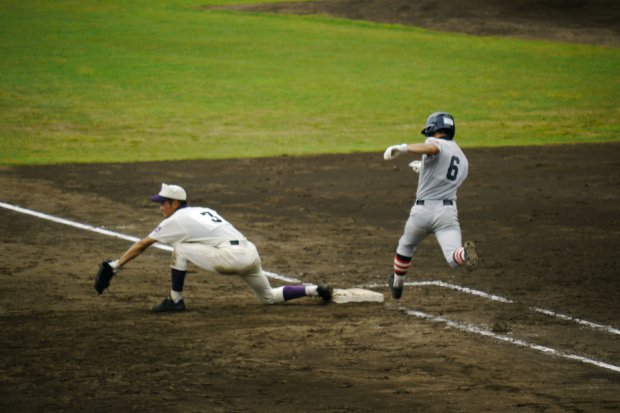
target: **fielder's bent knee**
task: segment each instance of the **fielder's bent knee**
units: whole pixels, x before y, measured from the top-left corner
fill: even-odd
[[[260,294],[256,294],[260,301],[264,304],[272,305],[273,304],[277,304],[285,301],[283,291],[283,287],[279,287],[277,288],[271,288],[265,291]]]

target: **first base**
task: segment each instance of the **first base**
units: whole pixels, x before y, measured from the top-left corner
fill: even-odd
[[[380,303],[384,301],[384,297],[383,294],[373,291],[365,289],[359,288],[352,288],[348,289],[333,289],[332,302],[339,304],[355,302],[376,302]]]

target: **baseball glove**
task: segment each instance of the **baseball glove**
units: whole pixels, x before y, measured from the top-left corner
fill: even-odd
[[[116,271],[110,264],[113,260],[108,259],[99,264],[99,268],[95,278],[95,282],[94,287],[98,294],[102,294],[104,290],[108,288],[110,284],[111,280],[114,276]]]

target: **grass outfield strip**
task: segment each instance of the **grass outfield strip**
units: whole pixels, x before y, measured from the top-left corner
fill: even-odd
[[[269,15],[198,9],[191,1],[4,1],[0,5],[0,164],[26,164],[246,157],[383,150],[389,144],[421,139],[419,132],[429,112],[441,109],[452,112],[457,120],[457,138],[464,147],[618,141],[620,118],[620,50],[611,48],[440,33],[413,28],[312,16]]]

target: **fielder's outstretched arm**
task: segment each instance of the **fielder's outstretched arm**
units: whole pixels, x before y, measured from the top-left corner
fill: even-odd
[[[134,243],[119,259],[113,261],[111,260],[106,260],[101,263],[95,278],[95,289],[98,294],[102,294],[109,286],[112,279],[118,270],[126,263],[130,261],[142,253],[151,245],[156,242],[154,239],[148,237]]]
[[[115,270],[117,268],[121,269],[121,267],[141,254],[149,247],[157,241],[149,237],[145,238],[134,243],[118,260],[112,263],[116,264]]]

